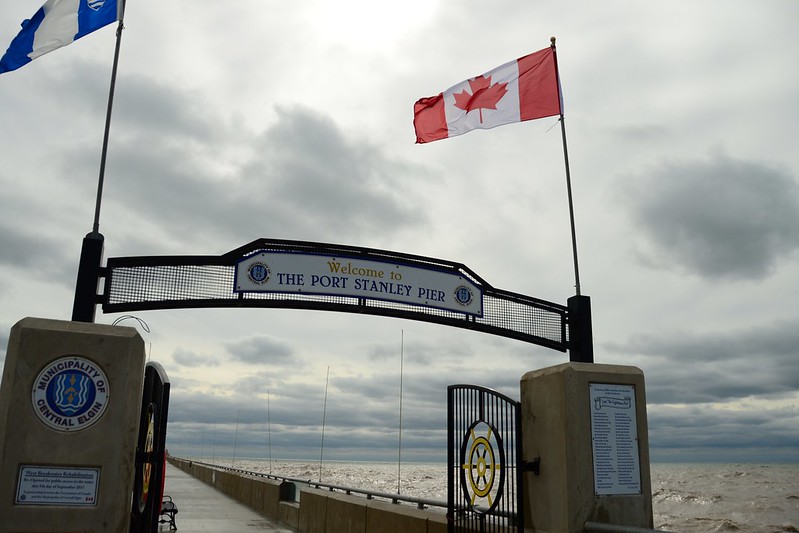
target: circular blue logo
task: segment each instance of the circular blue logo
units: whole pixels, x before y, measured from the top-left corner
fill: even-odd
[[[269,281],[271,273],[270,267],[266,264],[262,262],[254,262],[248,267],[247,274],[251,282],[258,284],[263,284]]]
[[[463,306],[467,306],[471,304],[473,300],[473,294],[471,289],[468,286],[462,285],[455,289],[454,294],[455,300]]]
[[[33,385],[32,398],[34,410],[42,421],[51,428],[61,431],[71,431],[83,429],[91,425],[101,417],[107,407],[109,390],[108,380],[101,368],[90,360],[77,356],[68,356],[53,361],[40,372]]]

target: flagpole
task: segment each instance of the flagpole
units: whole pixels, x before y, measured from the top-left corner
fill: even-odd
[[[99,234],[99,221],[104,180],[111,120],[116,81],[121,43],[122,31],[124,28],[123,20],[120,18],[116,33],[116,40],[107,108],[103,142],[102,146],[100,166],[94,220],[92,234]]]
[[[551,36],[551,44],[560,101],[560,114],[559,121],[561,125],[562,142],[563,148],[570,220],[576,294],[568,299],[569,347],[570,361],[584,363],[594,363],[593,340],[590,297],[581,295],[573,200],[568,153],[565,128],[560,80],[555,47],[556,38]]]
[[[125,0],[118,0],[118,17],[119,21],[116,33],[116,39],[104,132],[99,173],[94,217],[92,231],[83,238],[81,253],[79,263],[73,304],[72,321],[94,323],[97,300],[97,291],[102,263],[104,243],[104,237],[99,230],[99,222],[103,189],[113,103],[122,36]]]
[[[568,153],[565,128],[565,120],[562,113],[560,119],[565,166],[568,201],[570,220],[572,245],[574,268],[576,296],[581,294],[579,272],[578,257],[576,235],[573,201]]]
[[[401,485],[401,457],[402,435],[402,411],[403,389],[404,350],[404,328],[401,331],[401,354],[399,400],[399,409],[398,454],[397,483],[397,494],[400,495]]]
[[[565,121],[562,109],[562,97],[560,104],[561,113],[559,117],[559,121],[561,126],[562,142],[564,157],[570,221],[573,257],[575,281],[575,288],[577,297],[581,294],[580,285],[578,259],[576,235],[572,189],[571,185],[570,170],[565,127]],[[555,43],[557,38],[551,36],[551,48],[552,48],[559,94],[560,99],[560,82]]]
[[[318,481],[321,483],[322,479],[323,451],[324,447],[325,420],[326,418],[326,407],[328,391],[329,379],[329,365],[327,368],[327,373],[325,391],[323,408],[322,431],[321,435],[320,454],[319,477]]]

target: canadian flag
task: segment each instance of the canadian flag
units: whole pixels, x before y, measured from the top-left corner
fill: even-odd
[[[550,47],[502,65],[480,76],[466,80],[433,97],[422,98],[414,104],[414,126],[418,143],[425,143],[463,134],[474,129],[488,129],[501,125],[561,114],[562,108],[554,48]]]

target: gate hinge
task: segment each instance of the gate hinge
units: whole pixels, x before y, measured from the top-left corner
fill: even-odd
[[[522,466],[523,470],[527,472],[531,472],[538,477],[540,474],[541,457],[536,457],[531,461],[523,461]]]

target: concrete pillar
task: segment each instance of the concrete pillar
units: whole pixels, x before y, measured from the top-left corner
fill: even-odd
[[[364,498],[350,496],[334,492],[329,492],[327,497],[326,512],[326,533],[366,533],[366,521],[368,500]]]
[[[128,532],[133,490],[135,452],[139,423],[145,359],[143,340],[133,328],[32,318],[24,318],[11,329],[0,392],[0,533],[33,531],[40,532],[80,531],[87,533]]]
[[[303,488],[300,493],[300,498],[299,515],[298,519],[300,532],[305,533],[326,533],[328,492],[319,489]]]
[[[370,500],[367,505],[366,524],[365,531],[369,532],[392,533],[428,533],[428,524],[431,513],[411,506],[374,500]]]
[[[539,533],[570,533],[583,531],[585,521],[649,528],[653,528],[653,522],[645,391],[643,373],[635,367],[572,362],[527,373],[521,379],[523,461],[530,463],[540,457],[540,474],[526,473],[524,480],[526,526]]]

